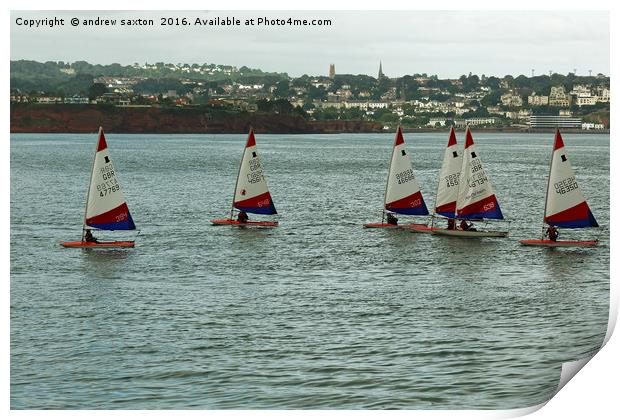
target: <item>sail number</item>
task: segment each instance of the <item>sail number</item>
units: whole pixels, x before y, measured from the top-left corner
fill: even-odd
[[[257,158],[253,158],[255,159],[250,159],[249,163],[250,171],[256,171],[261,169],[260,160]]]
[[[109,187],[107,187],[104,182],[104,184],[97,185],[97,190],[99,191],[100,197],[103,197],[107,195],[120,190],[120,186],[119,184],[115,184]]]
[[[489,211],[494,209],[495,208],[495,204],[494,202],[490,202],[484,205],[483,206],[483,211]]]
[[[554,186],[556,193],[561,194],[565,194],[571,191],[578,189],[578,185],[574,176],[572,176],[556,183],[554,183]]]
[[[473,159],[471,163],[471,173],[475,173],[480,171],[483,169],[479,159]]]
[[[104,173],[104,182],[96,185],[96,188],[99,193],[100,197],[103,197],[107,195],[120,190],[120,185],[117,181],[113,174],[113,171]],[[113,175],[108,175],[111,173]]]
[[[247,174],[247,181],[251,184],[258,183],[263,180],[263,175],[259,158],[254,158],[249,160],[249,165],[250,173]]]
[[[256,172],[252,172],[248,174],[247,175],[247,179],[249,183],[254,184],[252,183],[257,183],[262,181],[263,177],[262,171],[258,171]]]
[[[399,184],[403,184],[407,182],[411,181],[415,179],[412,169],[408,169],[406,170],[396,174],[397,183]]]
[[[447,188],[454,187],[459,185],[459,173],[454,173],[456,174],[451,174],[443,178],[445,179],[446,185]]]
[[[100,168],[100,172],[104,180],[107,180],[115,177],[114,169],[113,165],[110,163]]]
[[[470,179],[469,177],[468,183],[470,188],[475,188],[475,187],[484,185],[484,184],[489,181],[484,172],[480,172],[473,174]]]

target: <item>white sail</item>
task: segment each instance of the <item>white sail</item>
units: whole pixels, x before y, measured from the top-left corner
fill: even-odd
[[[278,214],[271,198],[269,190],[258,153],[253,130],[251,130],[245,147],[236,185],[233,204],[234,207],[245,212],[263,214]]]
[[[557,129],[556,133],[549,175],[545,208],[545,222],[551,225],[570,228],[591,227],[597,227],[598,225],[592,214],[581,190],[576,180],[574,172],[567,155],[560,132]]]
[[[459,187],[459,180],[462,163],[462,155],[457,149],[457,142],[454,129],[452,126],[447,146],[445,150],[439,178],[435,207],[435,213],[439,214],[443,216],[453,218],[456,212],[456,204]]]
[[[405,148],[405,144],[401,128],[398,127],[393,149],[384,202],[385,208],[390,211],[403,214],[420,215],[427,215],[428,211],[421,193],[419,185],[414,175],[410,157]]]
[[[456,205],[457,209],[456,217],[464,219],[504,219],[489,179],[486,174],[472,138],[469,126],[466,131],[466,139],[461,168],[459,183],[459,188]]]
[[[110,156],[103,130],[100,126],[97,147],[90,179],[85,216],[85,224],[91,227],[107,230],[129,230],[136,228],[127,206],[125,198]]]

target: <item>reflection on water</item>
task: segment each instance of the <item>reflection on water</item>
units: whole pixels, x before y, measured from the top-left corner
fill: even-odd
[[[552,135],[473,134],[505,216],[511,220],[509,238],[464,239],[418,234],[404,230],[364,229],[361,225],[379,218],[393,134],[314,136],[257,136],[280,224],[276,230],[210,226],[208,220],[226,215],[246,136],[109,135],[108,141],[132,214],[141,233],[134,249],[63,249],[57,243],[74,237],[82,224],[86,181],[92,160],[93,137],[78,135],[14,135],[11,142],[11,407],[36,409],[245,408],[510,408],[534,405],[546,399],[557,385],[560,361],[578,358],[598,348],[604,336],[608,317],[609,247],[586,250],[538,249],[519,246],[518,239],[539,237]],[[587,154],[570,153],[578,178],[600,225],[609,225],[609,136],[567,135],[564,140],[569,150],[587,149]],[[426,204],[432,203],[446,136],[414,133],[405,136]],[[603,230],[601,240],[608,244],[608,231]]]

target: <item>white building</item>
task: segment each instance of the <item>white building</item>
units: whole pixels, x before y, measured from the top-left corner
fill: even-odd
[[[483,126],[494,125],[499,120],[494,117],[479,117],[477,118],[471,118],[463,120],[462,119],[454,121],[457,127],[464,127],[468,125],[473,127],[474,126]]]
[[[368,108],[373,109],[386,109],[389,107],[389,103],[387,102],[368,102]]]
[[[436,127],[438,125],[442,127],[443,127],[446,125],[446,121],[448,121],[444,118],[430,118],[429,122],[425,125],[432,127]]]
[[[503,115],[503,111],[501,110],[499,106],[490,106],[488,107],[487,108],[487,112],[490,114],[499,115]]]
[[[532,95],[528,96],[528,104],[532,106],[544,106],[549,104],[549,98],[548,96],[536,95],[535,92]]]
[[[597,90],[597,101],[606,103],[610,102],[610,89],[606,87],[599,87]]]
[[[549,105],[552,106],[565,107],[570,106],[570,95],[566,94],[563,86],[558,86],[556,87],[551,87],[551,91],[549,97]]]
[[[576,96],[591,96],[591,92],[589,87],[585,85],[574,85],[572,90],[569,94]]]
[[[582,95],[584,96],[578,96],[576,99],[576,105],[580,107],[583,106],[590,106],[595,105],[597,101],[597,97],[595,95],[594,97],[589,95],[588,96]]]
[[[582,123],[582,130],[602,130],[605,128],[603,124],[597,123],[584,123],[586,122]]]
[[[522,106],[523,105],[523,101],[521,97],[512,93],[509,93],[502,95],[500,99],[503,106],[518,107]]]

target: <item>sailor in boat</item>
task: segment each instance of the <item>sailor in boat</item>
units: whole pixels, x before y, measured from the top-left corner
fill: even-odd
[[[546,231],[546,236],[552,241],[556,242],[559,235],[559,233],[556,227],[554,226],[549,226]]]
[[[245,211],[240,211],[238,215],[237,220],[238,221],[241,223],[245,223],[250,219]]]
[[[465,220],[462,220],[460,224],[460,226],[461,230],[466,231],[476,231],[476,229],[473,225],[473,224]]]
[[[456,225],[455,220],[456,219],[448,218],[447,223],[447,229],[450,230],[454,230],[456,229]]]
[[[90,229],[86,229],[84,237],[84,241],[87,242],[98,243],[98,242],[97,238],[94,237]]]
[[[387,213],[387,224],[392,225],[397,225],[398,223],[398,218],[397,218],[391,213]]]

